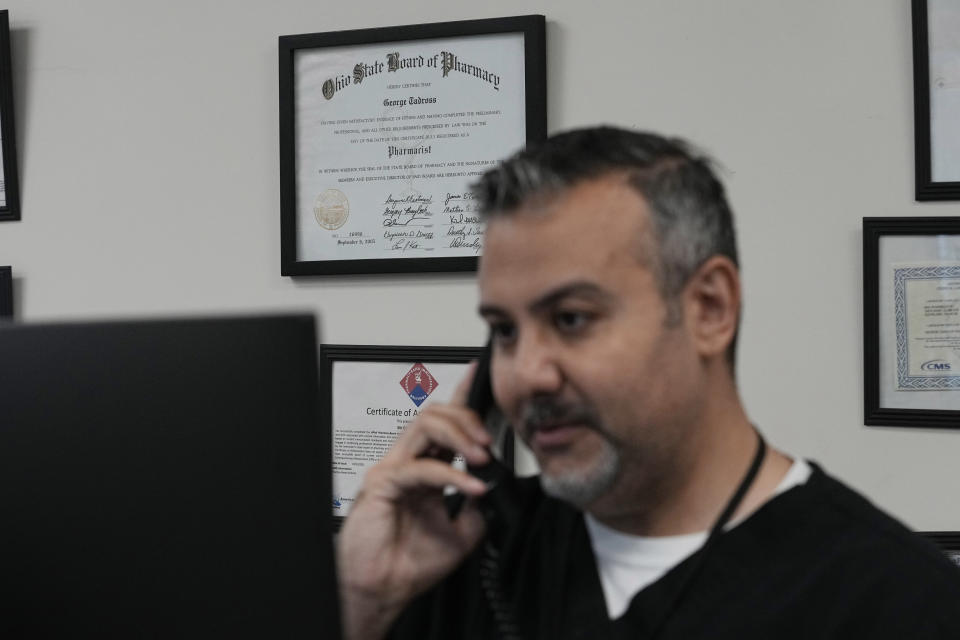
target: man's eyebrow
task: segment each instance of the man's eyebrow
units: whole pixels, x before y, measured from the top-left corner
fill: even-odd
[[[576,296],[603,301],[611,299],[611,294],[596,283],[588,281],[575,281],[561,286],[545,293],[529,305],[530,310],[535,313],[541,312],[555,305],[559,302],[567,298]],[[506,311],[496,305],[486,304],[481,304],[478,310],[479,316],[502,316],[507,315]]]

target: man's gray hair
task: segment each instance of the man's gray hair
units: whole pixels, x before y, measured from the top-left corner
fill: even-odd
[[[683,140],[650,133],[607,127],[597,127],[564,132],[527,147],[483,175],[473,187],[479,210],[488,219],[510,214],[537,199],[549,198],[580,182],[620,173],[625,174],[629,183],[644,198],[650,209],[656,250],[650,265],[670,311],[668,322],[678,322],[677,297],[689,279],[704,262],[715,255],[723,255],[739,266],[732,212],[727,202],[723,185],[716,176],[710,159]],[[727,355],[732,367],[735,351],[735,339]]]

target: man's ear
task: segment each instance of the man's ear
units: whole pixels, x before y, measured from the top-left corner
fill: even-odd
[[[684,319],[697,350],[702,357],[711,357],[725,354],[736,334],[741,306],[741,288],[738,268],[729,257],[718,255],[710,258],[698,269],[686,284],[683,295],[685,308]]]

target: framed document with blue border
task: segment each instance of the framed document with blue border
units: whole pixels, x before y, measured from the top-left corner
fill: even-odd
[[[290,276],[387,273],[475,271],[482,252],[483,224],[475,210],[470,185],[503,158],[546,136],[545,18],[540,15],[523,16],[283,36],[279,38],[281,273]]]
[[[864,420],[866,425],[960,428],[960,217],[921,217],[917,218],[863,218],[864,300]]]
[[[480,357],[482,347],[347,345],[325,344],[320,346],[321,410],[322,425],[332,438],[333,493],[331,497],[333,525],[337,530],[349,512],[368,469],[378,462],[404,430],[432,403],[449,401],[454,391],[467,372],[470,362]],[[514,440],[511,430],[499,428],[492,448],[496,456],[510,468],[514,467]]]

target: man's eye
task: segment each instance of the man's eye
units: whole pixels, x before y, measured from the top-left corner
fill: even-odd
[[[555,314],[554,319],[554,324],[560,331],[571,333],[583,330],[587,325],[591,319],[591,315],[587,313],[578,311],[563,311]]]
[[[514,325],[509,323],[495,323],[490,325],[490,335],[493,340],[498,343],[510,343],[515,337],[516,333],[516,329]]]

